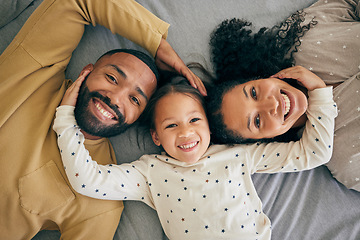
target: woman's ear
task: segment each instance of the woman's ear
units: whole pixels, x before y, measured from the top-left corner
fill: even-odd
[[[153,142],[158,146],[161,146],[161,144],[158,136],[156,132],[156,130],[151,129],[150,131],[152,138]]]

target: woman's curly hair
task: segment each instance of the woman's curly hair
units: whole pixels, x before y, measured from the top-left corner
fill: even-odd
[[[293,54],[301,44],[300,39],[311,27],[317,23],[314,19],[307,24],[303,25],[305,13],[300,10],[290,16],[287,20],[282,23],[271,28],[262,27],[257,33],[253,33],[252,29],[252,23],[248,21],[236,18],[225,20],[212,32],[210,40],[211,58],[215,71],[216,78],[219,82],[230,80],[235,80],[241,78],[247,79],[257,77],[262,78],[270,76],[281,70],[292,66],[294,62],[293,58]]]
[[[252,28],[252,23],[245,20],[237,19],[224,20],[213,32],[210,39],[211,59],[213,64],[215,75],[214,86],[208,90],[207,109],[209,116],[209,122],[212,134],[212,138],[215,143],[241,143],[254,142],[254,139],[244,139],[236,133],[227,129],[223,121],[221,110],[223,96],[234,87],[238,85],[255,79],[266,78],[278,72],[283,69],[293,66],[294,62],[293,54],[301,44],[300,38],[313,26],[318,23],[313,19],[308,24],[303,24],[305,20],[305,13],[299,10],[282,23],[271,28],[262,27],[257,33],[253,33]],[[294,131],[290,131],[274,139],[262,139],[262,141],[285,141],[294,140]]]

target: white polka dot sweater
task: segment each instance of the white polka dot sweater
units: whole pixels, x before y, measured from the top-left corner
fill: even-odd
[[[84,146],[84,137],[76,123],[73,112],[74,107],[62,106],[58,108],[54,125],[54,129],[58,135],[58,142],[67,176],[74,190],[86,196],[101,199],[124,200],[134,200],[143,201],[157,211],[162,225],[167,236],[171,239],[271,239],[271,222],[262,210],[262,204],[256,192],[251,177],[254,172],[265,172],[270,173],[299,171],[313,168],[325,163],[329,160],[332,154],[332,149],[334,126],[334,119],[337,114],[337,109],[332,97],[332,87],[327,87],[309,92],[309,107],[307,112],[308,120],[301,140],[296,142],[241,145],[212,145],[197,163],[190,165],[176,160],[165,154],[159,155],[145,155],[138,160],[129,164],[100,166],[93,160]]]

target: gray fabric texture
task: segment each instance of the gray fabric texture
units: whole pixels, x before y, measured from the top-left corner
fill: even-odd
[[[254,174],[253,179],[258,193],[263,202],[264,211],[272,221],[273,239],[290,239],[294,240],[311,239],[332,239],[336,240],[351,239],[360,239],[360,193],[347,188],[333,178],[327,167],[322,166],[315,169],[298,173],[276,174]],[[159,17],[171,24],[169,31],[168,41],[186,63],[195,61],[202,63],[206,68],[211,68],[208,45],[210,32],[224,19],[234,17],[245,18],[253,22],[256,27],[271,26],[278,23],[297,10],[310,6],[316,0],[230,0],[226,1],[210,0],[138,0],[138,2]],[[89,63],[94,63],[98,57],[106,51],[115,48],[134,48],[141,51],[140,47],[119,36],[115,36],[108,30],[101,26],[87,26],[83,38],[74,53],[66,73],[67,78],[76,79],[82,68]],[[162,230],[155,211],[141,202],[125,202],[125,208],[114,239],[167,239]],[[1,0],[0,14],[2,18],[0,22],[0,52],[3,51],[41,0],[25,1]],[[154,153],[160,151],[152,142],[149,134],[136,127],[132,127],[125,133],[111,139],[119,163],[128,162],[136,159],[145,153]],[[59,239],[61,235],[56,231],[42,231],[32,239],[41,240],[52,240]]]

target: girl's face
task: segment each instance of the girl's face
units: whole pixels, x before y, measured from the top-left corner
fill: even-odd
[[[159,146],[161,145],[168,154],[177,160],[191,164],[197,162],[206,151],[210,143],[210,131],[206,115],[203,107],[199,101],[189,95],[181,93],[174,93],[162,97],[157,103],[155,109],[155,130],[151,131],[152,138],[155,144]]]
[[[285,82],[276,78],[269,78],[250,81],[246,83],[238,85],[225,94],[222,103],[222,111],[224,122],[228,129],[232,130],[244,138],[253,139],[272,138],[287,132],[290,128],[300,125],[301,117],[305,112],[307,108],[307,98],[304,93]]]

